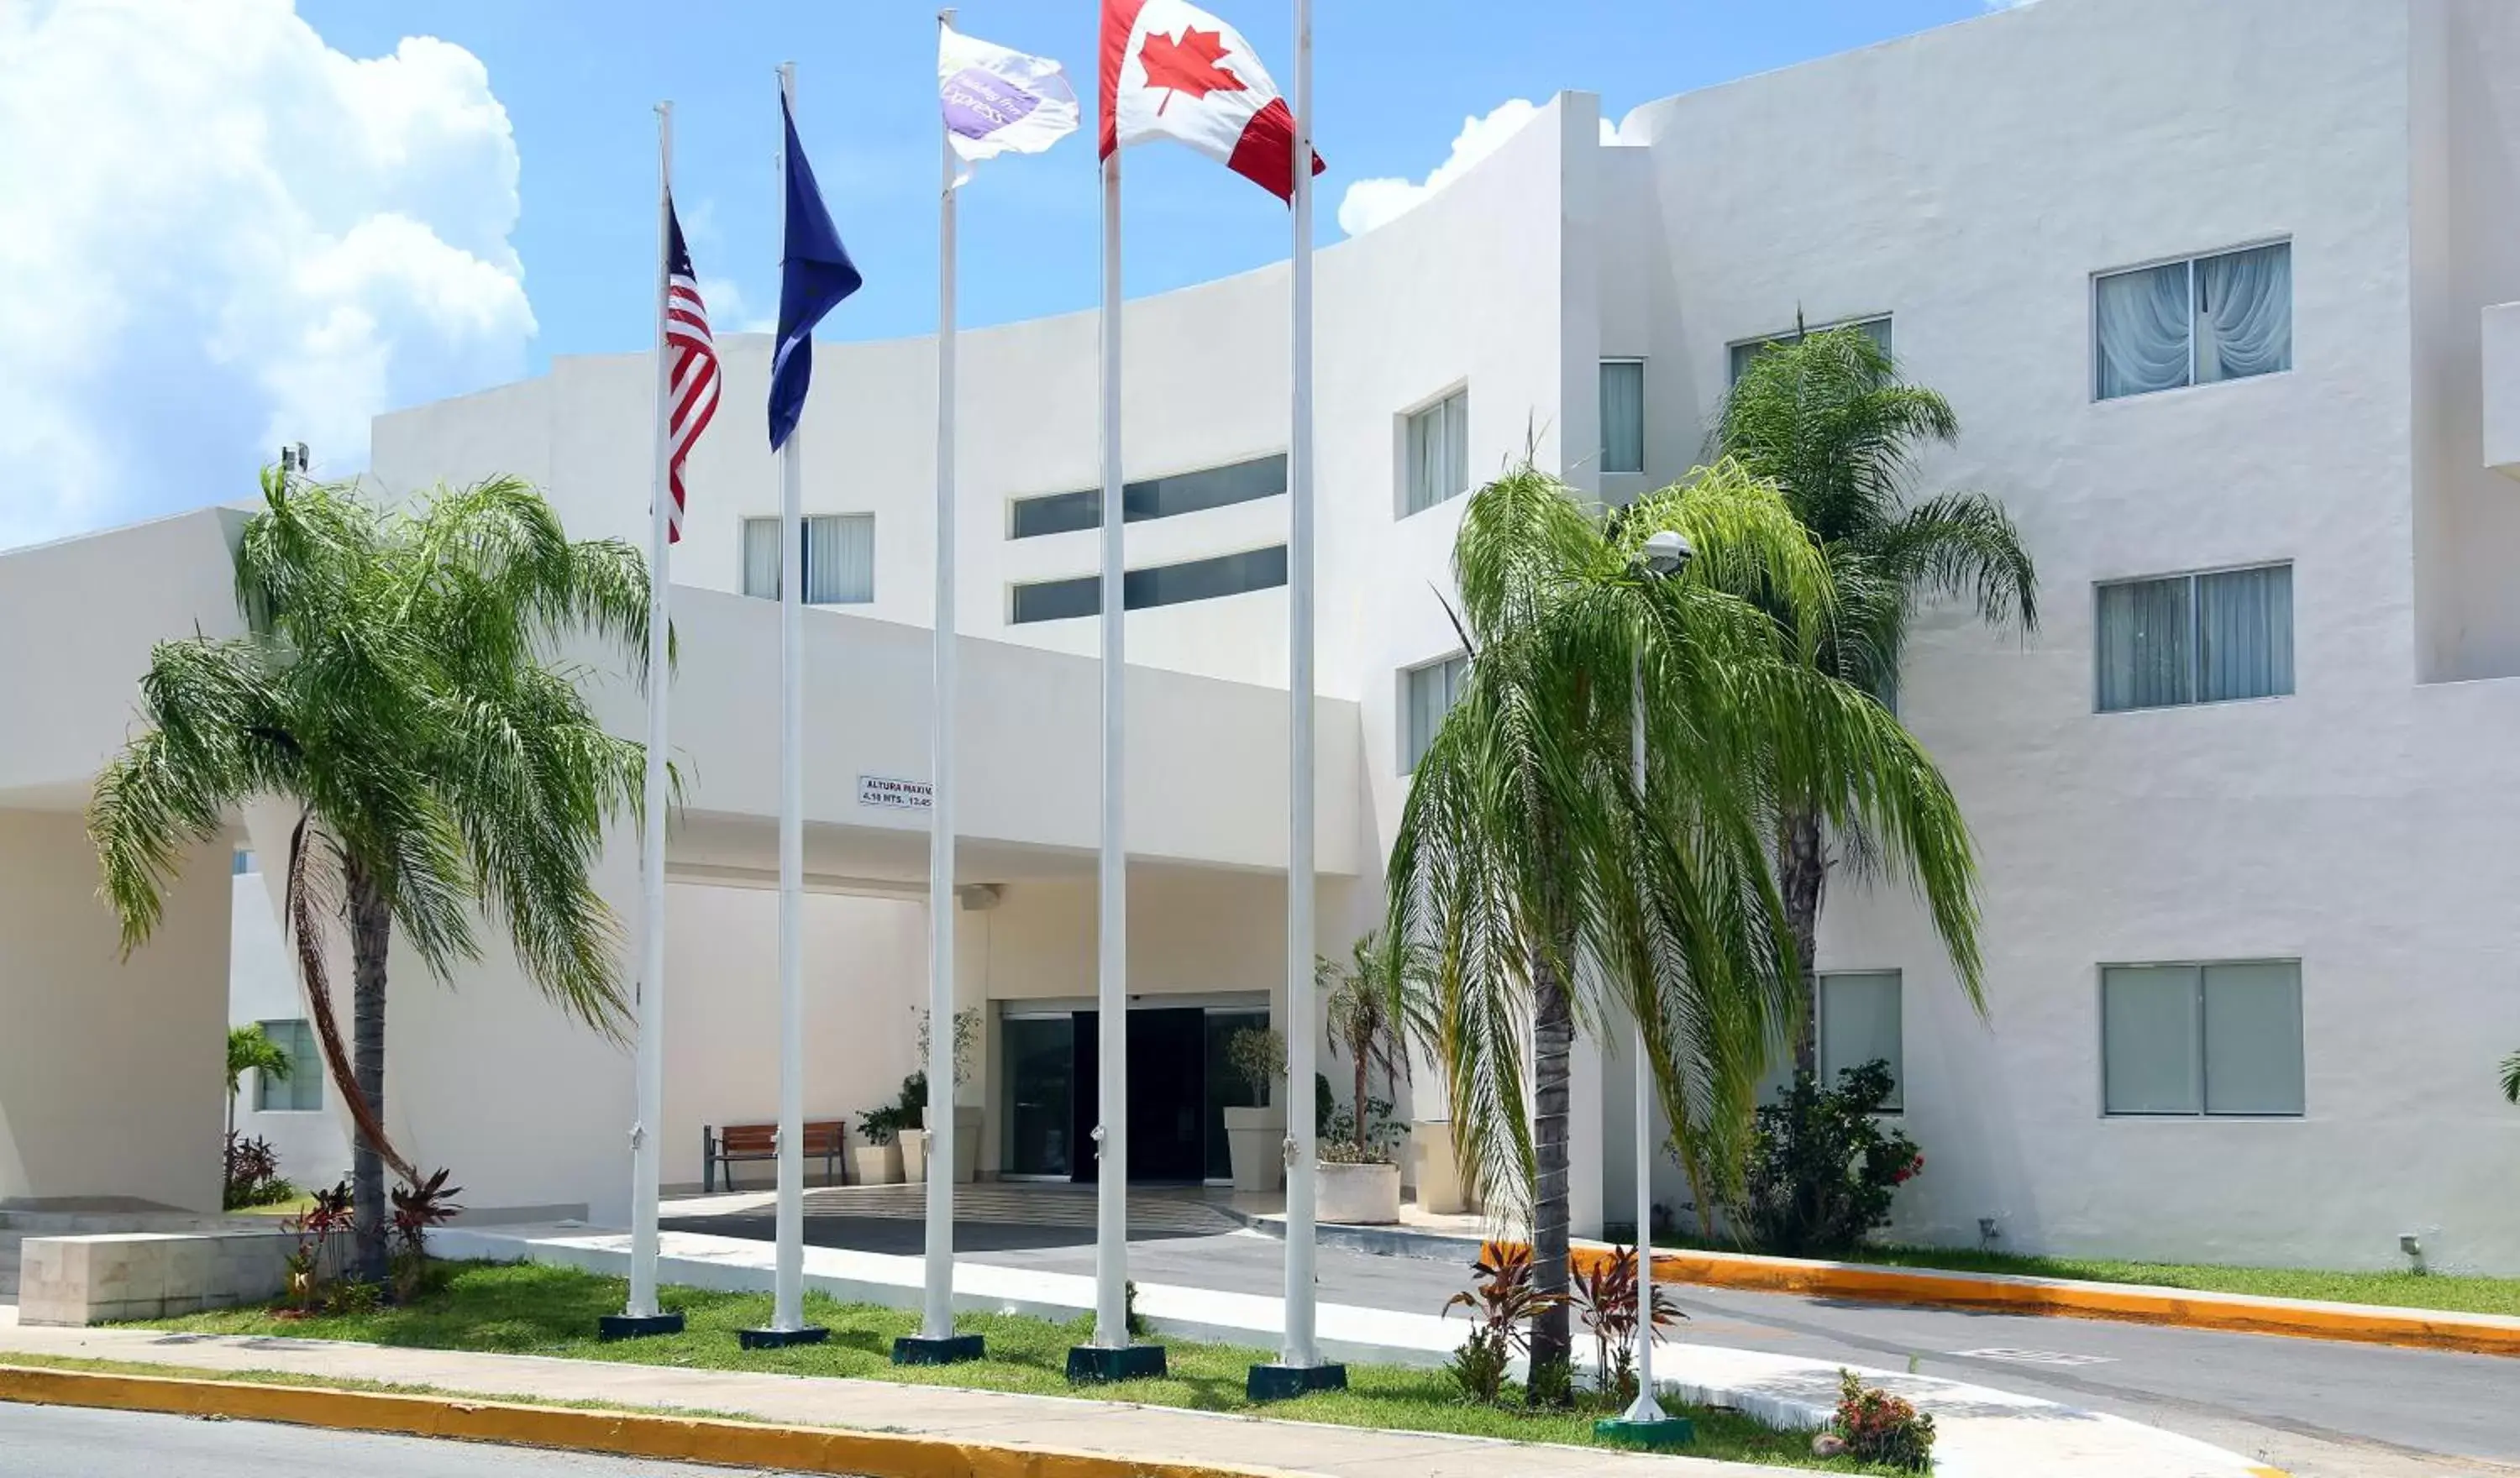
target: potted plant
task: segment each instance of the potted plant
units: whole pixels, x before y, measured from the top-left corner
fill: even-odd
[[[918,1056],[922,1068],[904,1081],[904,1133],[919,1136],[918,1169],[911,1179],[924,1182],[927,1136],[933,1127],[928,1123],[927,1081],[924,1067],[930,1048],[928,1013],[922,1011],[918,1035]],[[955,1141],[954,1170],[956,1183],[970,1183],[975,1179],[984,1112],[980,1105],[954,1105]],[[965,1008],[954,1013],[952,1051],[957,1094],[968,1081],[981,1028],[981,1012],[976,1008]]]
[[[848,1155],[854,1179],[859,1185],[894,1185],[901,1181],[903,1172],[902,1150],[897,1139],[903,1122],[899,1104],[887,1104],[862,1113],[858,1120],[861,1141],[851,1147]]]
[[[1385,1225],[1399,1221],[1400,1182],[1398,1151],[1409,1131],[1392,1118],[1392,1102],[1370,1095],[1372,1073],[1379,1067],[1395,1095],[1408,1067],[1403,1032],[1407,987],[1426,975],[1428,967],[1421,950],[1370,932],[1356,942],[1348,964],[1322,959],[1317,963],[1317,980],[1324,988],[1330,1047],[1346,1054],[1353,1073],[1351,1101],[1331,1115],[1320,1138],[1317,1215],[1324,1222]]]
[[[1286,1069],[1286,1050],[1281,1033],[1265,1027],[1246,1027],[1228,1035],[1226,1051],[1228,1068],[1247,1086],[1258,1102],[1255,1106],[1227,1106],[1222,1113],[1230,1150],[1233,1187],[1238,1192],[1271,1192],[1282,1185],[1286,1121],[1284,1106],[1276,1100],[1276,1085],[1283,1080]]]

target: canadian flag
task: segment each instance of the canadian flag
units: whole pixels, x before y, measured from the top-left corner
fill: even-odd
[[[1104,0],[1102,26],[1101,90],[1101,156],[1107,159],[1117,149],[1158,138],[1176,138],[1287,201],[1292,197],[1294,117],[1250,47],[1229,24],[1182,0]],[[1316,151],[1314,173],[1325,168]]]

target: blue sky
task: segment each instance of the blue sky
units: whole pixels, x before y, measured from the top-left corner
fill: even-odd
[[[937,128],[932,8],[906,0],[0,0],[0,194],[24,213],[0,239],[0,276],[13,286],[13,328],[0,352],[0,549],[252,495],[254,474],[283,441],[311,443],[322,475],[363,470],[373,415],[526,377],[560,354],[638,350],[652,333],[653,102],[677,103],[678,193],[698,270],[721,329],[763,325],[775,310],[776,63],[799,64],[799,121],[830,204],[869,282],[822,330],[840,338],[925,334],[933,327]],[[1336,240],[1347,188],[1373,178],[1385,202],[1445,161],[1460,138],[1492,142],[1514,114],[1465,133],[1465,121],[1570,87],[1599,93],[1608,117],[1657,98],[1983,14],[1991,0],[1316,0],[1320,239]],[[1044,157],[990,162],[963,195],[963,319],[977,326],[1093,306],[1098,292],[1098,204],[1090,139],[1079,135]],[[1131,151],[1126,227],[1127,290],[1137,295],[1261,266],[1288,249],[1281,204],[1184,148]],[[1065,61],[1090,108],[1095,0],[968,0],[965,32]],[[1290,84],[1288,5],[1209,0]]]
[[[514,122],[523,172],[517,244],[540,331],[532,356],[636,348],[649,331],[651,104],[667,96],[677,103],[678,186],[702,275],[735,282],[746,318],[765,319],[775,308],[775,63],[798,63],[800,126],[832,210],[870,285],[826,325],[826,336],[877,337],[928,332],[935,304],[933,9],[911,0],[698,6],[647,0],[445,0],[388,5],[370,0],[301,0],[300,11],[333,45],[360,56],[383,51],[415,29],[451,39],[480,57]],[[1610,117],[1650,100],[1984,13],[1983,0],[1317,0],[1317,142],[1328,163],[1316,213],[1320,241],[1336,241],[1335,205],[1346,184],[1367,176],[1422,176],[1440,160],[1465,117],[1570,87],[1598,92]],[[1044,157],[987,166],[962,203],[964,322],[987,324],[1092,306],[1097,298],[1098,221],[1091,143],[1080,134]],[[1282,206],[1186,151],[1148,148],[1130,155],[1124,239],[1127,291],[1146,293],[1250,268],[1286,254]],[[969,0],[957,22],[966,32],[1064,61],[1087,105],[1096,7],[1087,0]],[[1289,6],[1211,0],[1291,87]]]

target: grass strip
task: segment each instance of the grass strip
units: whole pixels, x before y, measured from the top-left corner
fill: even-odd
[[[1014,1316],[964,1316],[960,1329],[987,1337],[988,1359],[952,1366],[901,1367],[889,1363],[892,1340],[916,1331],[917,1314],[807,1295],[806,1318],[831,1329],[828,1343],[758,1352],[741,1351],[736,1331],[769,1322],[770,1296],[669,1287],[659,1293],[664,1308],[684,1314],[688,1328],[681,1335],[608,1343],[594,1337],[598,1318],[620,1310],[625,1280],[565,1268],[473,1263],[446,1266],[431,1290],[407,1305],[295,1320],[264,1309],[221,1311],[148,1322],[145,1327],[199,1333],[349,1340],[385,1346],[532,1355],[672,1367],[788,1373],[1097,1399],[1347,1426],[1596,1447],[1591,1422],[1615,1411],[1592,1397],[1572,1411],[1535,1411],[1520,1406],[1517,1393],[1497,1408],[1467,1403],[1442,1370],[1351,1365],[1349,1389],[1255,1408],[1243,1395],[1248,1366],[1275,1357],[1259,1349],[1167,1339],[1167,1377],[1079,1389],[1064,1379],[1065,1353],[1090,1335],[1090,1319],[1064,1324]],[[1693,1456],[1861,1473],[1886,1470],[1811,1456],[1809,1434],[1779,1431],[1732,1410],[1671,1406],[1697,1425]]]

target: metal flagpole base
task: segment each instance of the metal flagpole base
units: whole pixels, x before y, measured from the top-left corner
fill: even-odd
[[[599,1321],[599,1339],[608,1342],[620,1340],[679,1334],[685,1331],[685,1316],[677,1311],[650,1316],[614,1315],[601,1317]]]
[[[1657,1419],[1641,1420],[1622,1417],[1598,1419],[1593,1426],[1597,1439],[1620,1445],[1650,1450],[1663,1450],[1690,1445],[1694,1439],[1693,1423],[1689,1418],[1664,1416]]]
[[[1338,1363],[1324,1363],[1306,1366],[1292,1366],[1280,1364],[1255,1364],[1249,1367],[1246,1388],[1247,1399],[1255,1404],[1292,1399],[1317,1392],[1345,1390],[1348,1386],[1346,1366]]]
[[[791,1329],[766,1328],[751,1328],[739,1331],[740,1347],[744,1350],[764,1350],[822,1343],[828,1339],[829,1329],[822,1326],[806,1325]]]
[[[896,1338],[892,1348],[892,1364],[904,1366],[945,1366],[985,1359],[985,1337],[975,1334],[938,1337],[905,1336]]]
[[[1124,1347],[1112,1348],[1084,1345],[1072,1347],[1067,1354],[1066,1378],[1074,1384],[1093,1384],[1149,1378],[1163,1378],[1168,1372],[1165,1347],[1160,1345],[1135,1344]]]

